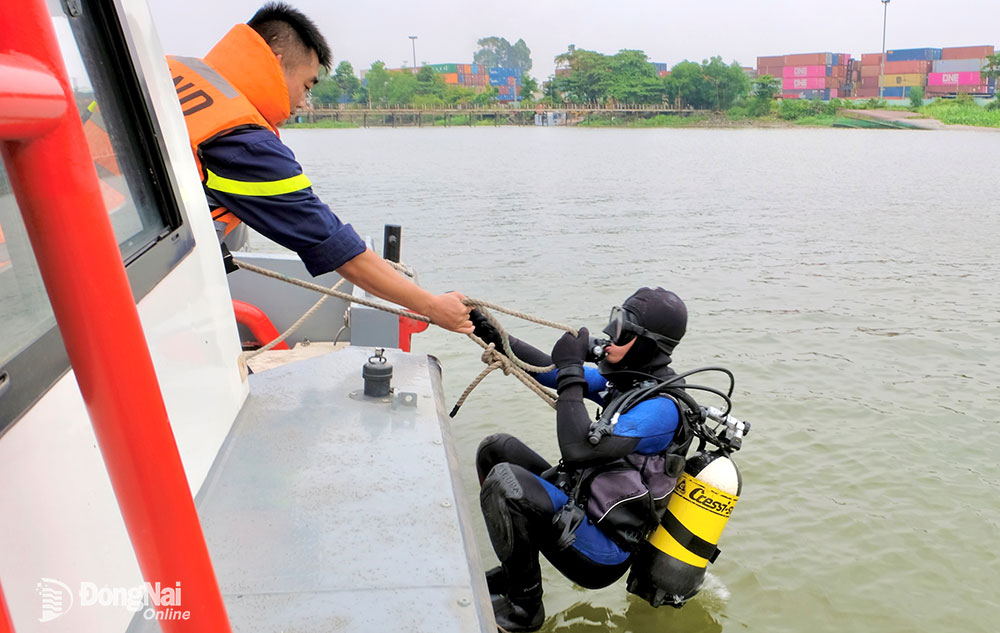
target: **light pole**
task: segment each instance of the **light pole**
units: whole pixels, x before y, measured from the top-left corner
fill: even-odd
[[[416,71],[417,66],[416,62],[415,47],[415,41],[418,37],[414,35],[408,36],[411,41],[413,50],[413,67]]]
[[[880,0],[883,4],[884,8],[883,33],[882,53],[881,60],[881,70],[879,86],[879,98],[880,100],[884,99],[884,82],[886,58],[886,34],[887,12],[887,8],[890,0]]]

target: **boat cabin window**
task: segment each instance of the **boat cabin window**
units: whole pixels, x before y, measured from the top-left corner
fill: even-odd
[[[77,112],[83,124],[88,147],[104,201],[137,302],[193,248],[193,239],[177,197],[172,174],[163,161],[162,139],[145,86],[133,61],[133,43],[125,34],[113,3],[65,3],[82,7],[69,14],[60,0],[47,0],[49,12],[72,87]],[[0,435],[53,385],[70,367],[6,173],[4,169],[0,173],[0,369]]]

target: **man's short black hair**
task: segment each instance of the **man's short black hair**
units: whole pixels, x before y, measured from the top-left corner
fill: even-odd
[[[329,70],[332,62],[329,45],[312,20],[299,11],[284,2],[269,2],[259,9],[247,24],[256,31],[275,52],[286,52],[291,44],[316,52],[320,65]]]

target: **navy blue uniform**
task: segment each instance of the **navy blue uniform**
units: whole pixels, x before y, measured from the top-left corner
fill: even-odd
[[[336,269],[365,250],[367,246],[350,224],[344,224],[314,192],[309,181],[301,178],[303,170],[290,149],[271,131],[257,128],[235,131],[201,145],[201,163],[209,174],[204,185],[210,208],[224,207],[257,232],[298,254],[311,274],[317,276]]]

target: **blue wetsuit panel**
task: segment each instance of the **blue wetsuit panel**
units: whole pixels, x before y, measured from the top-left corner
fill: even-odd
[[[600,394],[608,388],[607,381],[595,367],[585,366],[584,370],[587,383],[587,390],[585,397],[601,406],[604,406],[604,399]],[[557,378],[558,370],[554,369],[547,372],[533,375],[543,386],[554,389],[557,387]]]
[[[640,403],[626,413],[620,416],[614,427],[613,436],[641,438],[634,452],[646,455],[652,455],[665,450],[673,439],[679,420],[679,413],[676,405],[670,398],[656,397]]]
[[[623,562],[628,559],[629,553],[622,549],[612,540],[593,524],[590,518],[586,517],[584,521],[576,530],[576,539],[571,547],[591,560],[602,565],[615,565]],[[536,475],[536,477],[546,491],[553,506],[553,511],[557,511],[566,504],[568,497],[562,490]]]

